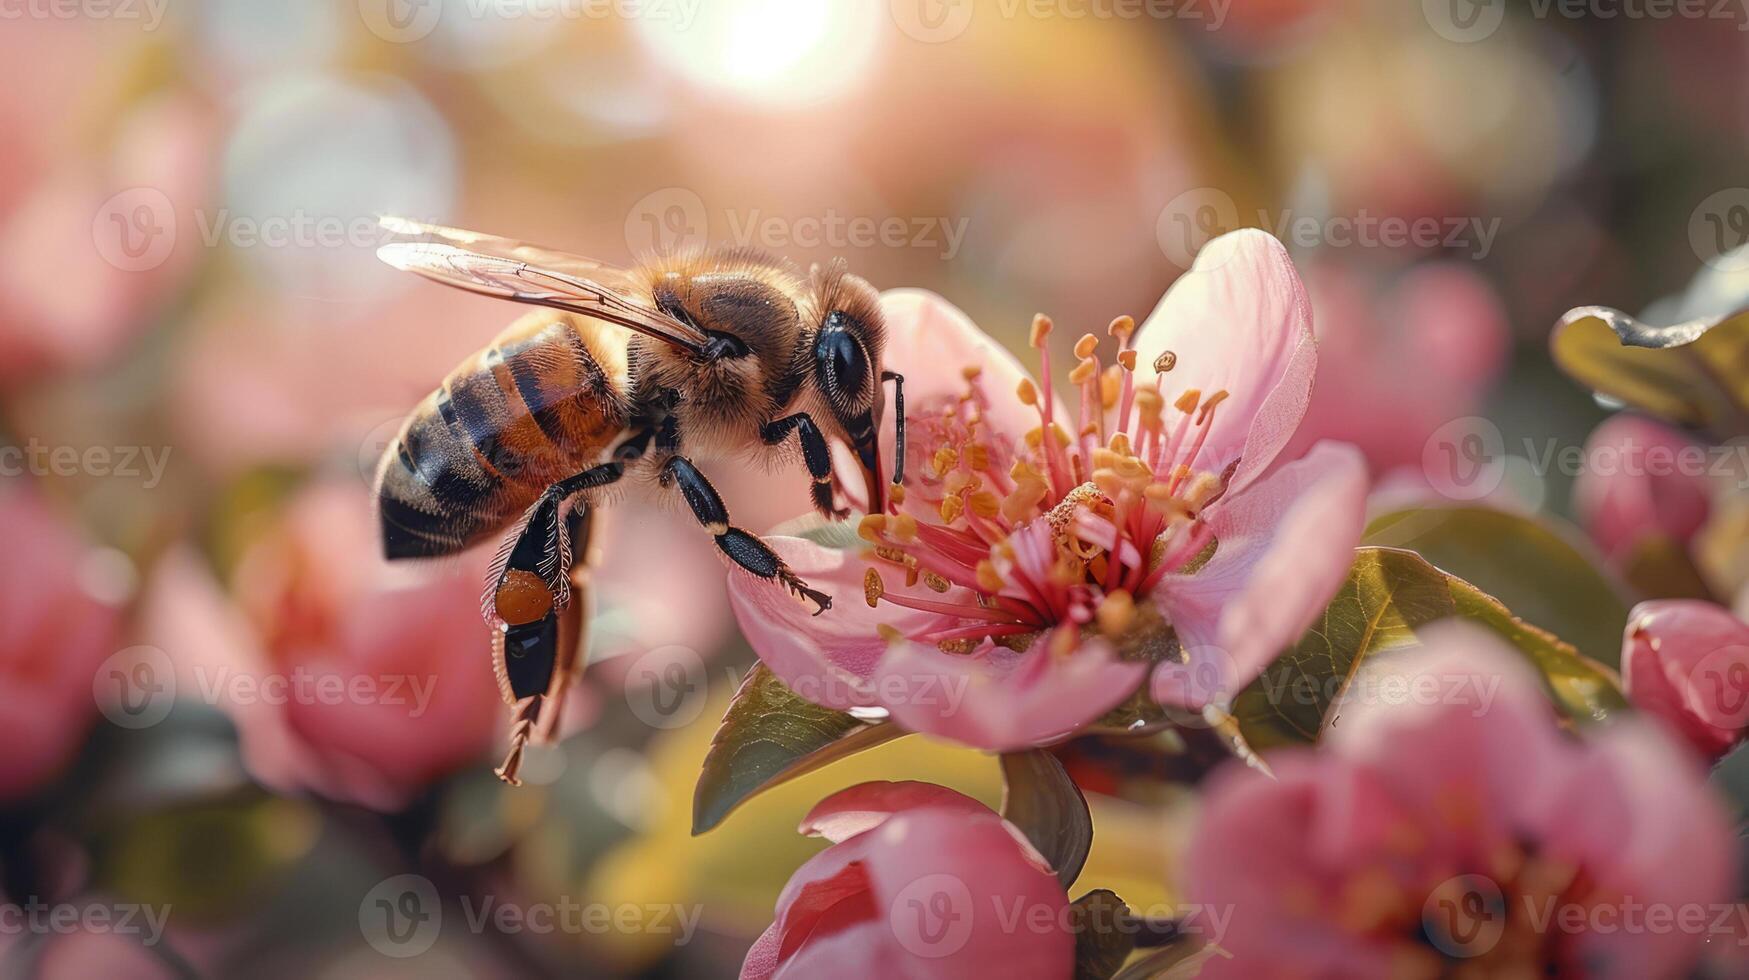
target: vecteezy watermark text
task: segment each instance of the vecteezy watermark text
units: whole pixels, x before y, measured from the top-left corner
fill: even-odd
[[[68,478],[81,475],[98,478],[143,479],[142,487],[149,490],[159,485],[170,457],[171,446],[93,446],[47,445],[32,436],[21,446],[0,446],[0,477],[16,477],[23,476]]]
[[[169,0],[0,0],[0,20],[93,20],[138,22],[144,31],[155,31],[162,22]]]
[[[32,896],[21,902],[0,902],[0,936],[30,935],[41,936],[79,933],[106,933],[136,937],[142,945],[150,947],[161,941],[172,907],[136,903],[72,902],[49,903]]]
[[[858,249],[916,248],[934,251],[943,261],[951,261],[963,246],[970,219],[941,216],[860,215],[829,208],[817,214],[776,214],[757,209],[727,209],[715,216],[697,193],[682,187],[670,187],[645,195],[629,210],[624,227],[628,248],[635,253],[662,253],[701,248],[715,242],[782,252],[797,248]]]
[[[1490,254],[1502,220],[1477,216],[1435,216],[1407,217],[1374,213],[1362,208],[1353,214],[1317,216],[1285,209],[1275,212],[1260,207],[1254,215],[1242,216],[1233,197],[1215,187],[1202,187],[1178,194],[1161,211],[1156,222],[1156,238],[1163,253],[1175,264],[1188,269],[1203,246],[1216,237],[1246,226],[1263,229],[1290,246],[1305,250],[1320,248],[1444,249],[1479,261]]]

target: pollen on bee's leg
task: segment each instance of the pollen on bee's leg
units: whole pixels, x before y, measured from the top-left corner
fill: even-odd
[[[525,569],[510,569],[494,592],[494,607],[499,619],[512,626],[526,625],[543,619],[551,610],[555,601],[552,591],[541,577]]]

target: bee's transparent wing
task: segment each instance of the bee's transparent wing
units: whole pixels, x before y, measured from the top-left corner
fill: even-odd
[[[631,284],[624,271],[585,257],[484,234],[386,216],[379,221],[387,231],[410,238],[379,246],[378,257],[388,264],[450,286],[513,301],[562,309],[612,322],[702,355],[707,337],[695,327],[627,297]]]

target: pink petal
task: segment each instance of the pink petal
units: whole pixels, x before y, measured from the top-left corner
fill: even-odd
[[[1642,603],[1634,608],[1624,638],[1622,669],[1626,690],[1636,706],[1666,721],[1707,758],[1717,758],[1742,738],[1749,721],[1749,627],[1722,607],[1699,600],[1667,600]]]
[[[1366,467],[1357,450],[1344,443],[1320,443],[1304,458],[1283,467],[1246,490],[1215,503],[1208,517],[1219,542],[1214,558],[1195,574],[1167,576],[1153,592],[1192,660],[1186,664],[1162,663],[1154,675],[1154,696],[1163,702],[1193,708],[1227,700],[1255,677],[1318,618],[1346,578],[1363,527],[1366,489]]]
[[[871,609],[863,599],[863,575],[867,566],[858,552],[827,548],[805,539],[777,536],[765,539],[799,576],[834,598],[831,608],[816,616],[812,605],[799,602],[781,586],[743,574],[730,575],[729,591],[732,608],[746,638],[760,657],[792,690],[815,703],[840,710],[876,704],[867,682],[888,645],[876,629],[884,623],[908,633],[922,629],[934,616],[887,605]]]
[[[872,840],[868,872],[877,903],[887,919],[887,939],[899,953],[905,972],[897,974],[855,970],[857,976],[904,976],[913,980],[956,980],[980,975],[1018,980],[1059,980],[1072,974],[1074,939],[1066,927],[1067,898],[1055,875],[1033,864],[1006,823],[994,814],[978,819],[948,810],[927,808],[901,813],[861,840]]]
[[[916,415],[957,398],[965,391],[966,382],[960,371],[968,366],[981,368],[979,382],[991,397],[987,419],[993,432],[1003,439],[1018,440],[1039,423],[1036,410],[1021,404],[1014,394],[1021,380],[1030,376],[1014,354],[975,325],[963,312],[934,293],[916,289],[899,289],[882,294],[882,306],[887,328],[883,366],[904,374],[908,414]],[[883,433],[884,452],[891,458],[891,411]],[[1059,417],[1068,418],[1060,402],[1054,407]]]
[[[1544,822],[1555,789],[1549,775],[1571,762],[1569,747],[1559,739],[1552,707],[1525,659],[1488,630],[1462,621],[1447,621],[1420,630],[1421,647],[1385,655],[1353,683],[1325,738],[1325,746],[1346,756],[1391,770],[1397,799],[1430,815],[1421,822],[1425,833],[1455,841],[1481,840],[1480,848],[1511,839],[1516,827]]]
[[[1176,365],[1163,381],[1168,403],[1187,389],[1199,389],[1205,398],[1223,389],[1230,395],[1215,411],[1207,440],[1194,465],[1197,469],[1218,473],[1236,458],[1242,460],[1228,492],[1240,490],[1264,472],[1293,434],[1309,403],[1317,357],[1310,302],[1284,246],[1265,232],[1245,228],[1210,241],[1149,317],[1138,336],[1138,385],[1154,384],[1153,360],[1164,350],[1176,354]]]
[[[1695,907],[1717,910],[1735,894],[1737,852],[1735,836],[1717,797],[1705,786],[1703,769],[1659,730],[1630,720],[1598,732],[1582,760],[1544,773],[1562,785],[1561,796],[1548,813],[1540,834],[1548,855],[1583,866],[1599,897],[1593,901],[1615,914],[1633,903],[1643,908],[1681,909]],[[1716,911],[1697,929],[1632,928],[1584,932],[1579,939],[1581,959],[1598,965],[1599,977],[1687,976],[1708,937],[1716,947],[1728,937],[1710,933]]]
[[[1093,722],[1133,693],[1146,675],[1146,663],[1119,661],[1107,643],[1097,639],[1083,642],[1067,656],[1057,656],[1045,649],[1048,641],[1041,637],[1026,654],[989,644],[968,655],[955,655],[918,643],[898,643],[879,663],[874,681],[882,702],[896,721],[909,730],[932,734],[991,751],[1010,751],[1048,743]]]
[[[1585,442],[1585,464],[1575,482],[1572,499],[1577,518],[1609,558],[1619,561],[1638,543],[1649,536],[1662,536],[1684,545],[1707,520],[1712,492],[1706,476],[1706,448],[1674,429],[1655,421],[1628,414],[1617,414],[1600,424]]]
[[[804,818],[798,829],[803,835],[823,837],[835,843],[876,828],[895,813],[928,806],[948,809],[969,814],[990,814],[990,809],[975,799],[940,785],[918,781],[871,781],[847,788],[822,800]]]

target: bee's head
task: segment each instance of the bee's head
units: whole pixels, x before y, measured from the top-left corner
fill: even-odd
[[[884,329],[877,293],[864,279],[848,274],[841,261],[815,270],[813,278],[815,329],[808,359],[812,380],[830,424],[855,453],[867,483],[869,512],[878,514],[885,508],[885,487],[880,466],[879,434],[883,415],[882,360]]]

